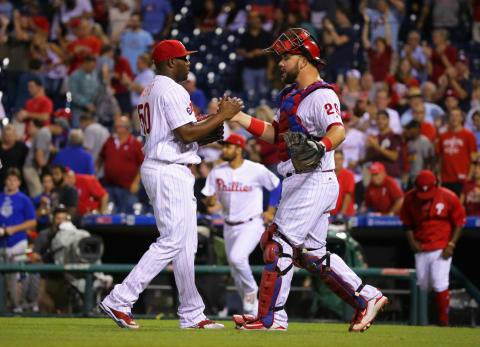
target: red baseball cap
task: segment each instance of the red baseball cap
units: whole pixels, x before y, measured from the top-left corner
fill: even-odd
[[[50,31],[50,23],[46,17],[40,16],[36,16],[33,18],[33,22],[37,29],[44,32],[49,33]]]
[[[191,51],[187,51],[184,45],[180,41],[176,40],[164,40],[157,44],[153,49],[152,58],[155,64],[156,63],[172,58],[178,58],[182,57],[198,52],[197,50]]]
[[[426,170],[422,170],[419,174],[416,179],[416,188],[417,192],[416,193],[417,197],[423,200],[433,199],[437,189],[436,184],[437,181],[435,176],[432,171]]]
[[[76,28],[80,25],[81,21],[80,17],[75,19],[70,22],[70,27],[72,28]]]
[[[447,89],[445,92],[445,97],[449,97],[450,96],[454,97],[458,97],[458,95],[456,91],[457,90],[451,89]]]
[[[466,56],[462,54],[463,55],[459,55],[457,61],[457,62],[461,62],[467,65],[467,66],[469,65],[469,61],[467,57]]]
[[[377,174],[385,171],[385,168],[383,164],[379,162],[375,162],[371,164],[369,171],[370,174]]]
[[[350,120],[351,119],[351,115],[349,111],[347,110],[342,110],[341,113],[341,117],[342,121],[346,122]]]
[[[246,141],[244,137],[242,135],[236,134],[232,134],[225,140],[221,142],[224,143],[228,143],[233,144],[239,146],[243,149],[244,149],[246,145]]]

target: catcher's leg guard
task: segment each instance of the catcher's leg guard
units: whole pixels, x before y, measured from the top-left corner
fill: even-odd
[[[308,271],[313,274],[319,275],[322,282],[340,298],[356,309],[362,309],[366,307],[367,300],[364,299],[360,294],[365,285],[362,283],[355,289],[343,280],[341,276],[332,269],[331,264],[331,257],[338,257],[337,255],[327,252],[322,257],[318,257],[310,253],[308,249],[300,250],[296,249],[294,255],[295,263],[306,269]]]
[[[282,276],[292,269],[293,265],[291,261],[289,265],[282,270],[277,266],[280,258],[292,258],[292,255],[283,252],[282,244],[272,239],[272,237],[276,230],[276,225],[272,224],[267,230],[262,237],[261,244],[263,251],[263,257],[266,264],[262,276],[259,293],[258,319],[267,327],[273,326],[274,318],[274,313],[283,309],[283,306],[277,307],[276,303],[282,284]],[[286,243],[285,247],[291,249]]]

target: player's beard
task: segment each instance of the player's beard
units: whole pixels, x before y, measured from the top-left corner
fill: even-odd
[[[289,72],[285,72],[285,76],[282,79],[282,81],[286,84],[290,84],[295,83],[297,78],[300,71],[298,64]]]
[[[235,159],[235,155],[228,156],[230,155],[223,153],[221,155],[221,159],[225,161],[230,162],[234,160]]]

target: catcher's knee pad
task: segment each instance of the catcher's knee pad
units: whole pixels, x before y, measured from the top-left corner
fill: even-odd
[[[263,250],[263,255],[266,265],[263,272],[259,292],[258,320],[259,318],[265,326],[269,327],[273,324],[274,318],[274,313],[283,309],[283,306],[277,307],[276,303],[282,283],[282,277],[293,268],[293,263],[290,263],[285,269],[281,270],[277,265],[280,258],[291,258],[291,255],[284,253],[282,245],[276,241],[273,240],[266,243]]]
[[[265,246],[268,242],[272,242],[274,234],[278,231],[278,226],[274,223],[273,223],[268,226],[268,227],[263,233],[260,240],[260,246],[262,251],[264,250]]]
[[[330,260],[331,256],[337,256],[328,252],[320,258],[307,252],[300,250],[295,250],[294,255],[295,263],[300,265],[303,268],[313,274],[319,275],[322,282],[339,297],[354,308],[357,309],[363,309],[366,305],[366,301],[360,296],[360,292],[365,285],[362,283],[358,288],[354,289],[342,279],[341,275],[336,272],[331,266]],[[326,265],[322,265],[324,261]]]

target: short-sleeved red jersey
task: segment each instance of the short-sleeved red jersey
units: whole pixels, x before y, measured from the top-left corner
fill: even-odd
[[[25,104],[24,107],[25,110],[32,113],[45,113],[52,114],[53,110],[53,103],[51,99],[44,95],[37,97],[28,99]],[[25,141],[30,140],[30,125],[31,119],[30,117],[25,120]],[[50,116],[46,121],[45,125],[50,125]]]
[[[343,168],[337,175],[337,179],[339,183],[339,194],[336,206],[334,210],[330,211],[330,215],[334,215],[338,213],[341,207],[346,194],[347,193],[351,193],[351,199],[346,211],[345,215],[352,216],[355,214],[354,203],[355,197],[354,199],[355,191],[355,183],[354,174],[351,170]]]
[[[469,181],[464,184],[462,191],[465,197],[465,202],[464,202],[466,210],[466,214],[469,216],[480,216],[480,185],[474,181]]]
[[[453,192],[445,188],[439,187],[437,190],[433,199],[429,200],[423,200],[418,198],[416,194],[416,189],[411,190],[406,194],[404,202],[400,212],[400,218],[404,225],[411,227],[414,233],[415,239],[421,243],[422,250],[427,251],[442,249],[446,247],[452,236],[452,231],[454,226],[463,226],[466,222],[466,218],[465,211],[458,198]]]
[[[377,186],[372,183],[368,185],[365,195],[365,202],[368,207],[373,207],[376,213],[377,212],[385,213],[389,212],[393,205],[399,198],[403,197],[403,192],[396,181],[391,176],[386,176],[383,182],[380,186]]]
[[[447,183],[462,182],[466,179],[471,162],[470,157],[472,153],[477,151],[477,145],[475,135],[469,130],[464,128],[458,132],[448,131],[440,135],[437,145],[437,153],[442,156],[442,181]],[[455,166],[451,164],[455,162]]]
[[[106,141],[101,151],[100,155],[104,160],[104,177],[103,182],[106,186],[110,185],[115,186],[119,186],[126,189],[129,189],[139,170],[144,158],[142,151],[142,143],[137,140],[131,133],[127,140],[121,144],[112,136]]]
[[[78,214],[81,216],[93,210],[98,209],[99,205],[99,201],[106,193],[106,191],[95,176],[91,175],[80,174],[76,174],[76,180],[75,185],[77,189],[78,193]]]

